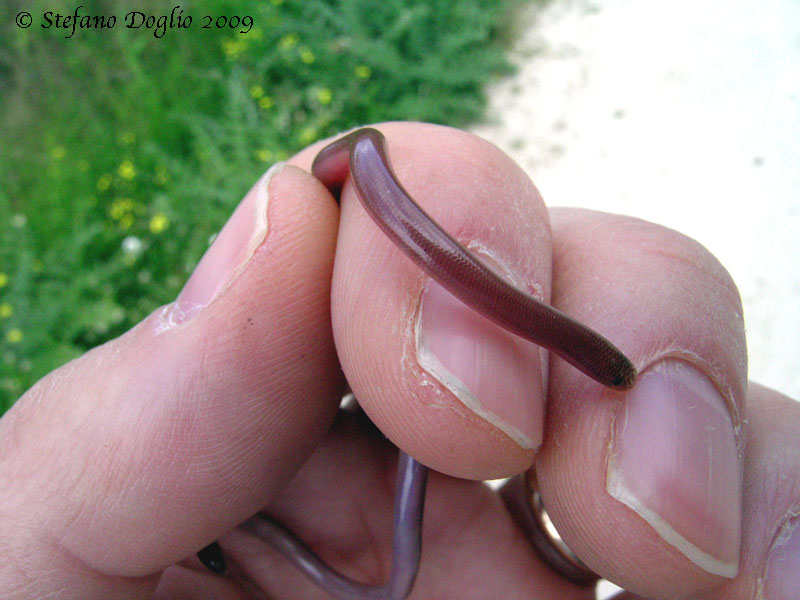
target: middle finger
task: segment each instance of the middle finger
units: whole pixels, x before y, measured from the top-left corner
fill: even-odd
[[[546,438],[537,462],[538,483],[549,512],[568,545],[595,571],[646,597],[670,597],[677,592],[689,594],[720,585],[737,572],[741,534],[742,458],[741,424],[746,380],[746,354],[741,303],[735,286],[724,268],[700,245],[674,231],[635,219],[572,209],[551,210],[554,245],[554,305],[589,325],[609,334],[641,369],[637,385],[625,394],[607,390],[576,374],[557,359],[552,360]]]

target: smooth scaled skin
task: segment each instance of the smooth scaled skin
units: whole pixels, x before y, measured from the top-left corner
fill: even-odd
[[[363,127],[322,148],[314,161],[311,172],[334,194],[339,193],[349,172],[362,204],[379,227],[410,258],[438,283],[459,299],[497,324],[515,334],[551,350],[599,382],[613,389],[629,389],[636,381],[636,368],[620,351],[600,335],[510,284],[479,260],[431,219],[410,196],[398,181],[389,163],[384,136],[376,129]],[[379,586],[362,585],[334,572],[289,531],[266,517],[257,517],[242,526],[244,530],[275,548],[316,583],[340,600],[402,600],[410,594],[419,567],[422,517],[427,469],[404,452],[400,452],[396,496],[392,569],[388,582]],[[224,568],[217,545],[213,545],[198,555],[210,569],[221,572]]]

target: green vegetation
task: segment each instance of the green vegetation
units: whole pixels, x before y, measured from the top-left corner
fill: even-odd
[[[173,300],[206,247],[251,184],[272,163],[321,138],[355,125],[390,119],[416,119],[459,126],[479,118],[484,105],[483,88],[490,79],[508,70],[503,44],[510,11],[520,0],[279,0],[252,2],[227,0],[181,3],[182,16],[192,15],[191,29],[168,29],[158,38],[154,30],[125,28],[124,15],[131,10],[168,15],[173,3],[84,0],[81,15],[117,17],[114,29],[83,29],[43,28],[45,11],[71,15],[78,4],[53,0],[26,2],[11,0],[0,9],[0,414],[39,377],[89,348],[121,334],[160,305]],[[253,17],[253,27],[204,29],[203,15]],[[15,26],[15,15],[24,10],[33,15],[30,29]]]

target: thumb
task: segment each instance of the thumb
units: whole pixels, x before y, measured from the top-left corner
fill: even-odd
[[[153,591],[159,570],[196,551],[267,503],[287,482],[323,436],[335,413],[342,385],[331,334],[329,297],[338,216],[335,205],[322,185],[298,167],[275,167],[256,183],[231,217],[175,302],[157,311],[129,332],[50,374],[30,390],[0,421],[0,556],[0,587],[8,596],[43,597],[68,589],[70,597],[129,597]]]

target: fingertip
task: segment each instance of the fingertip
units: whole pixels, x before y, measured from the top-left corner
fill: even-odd
[[[605,335],[640,367],[637,384],[624,393],[607,391],[556,358],[552,362],[547,434],[537,465],[540,487],[552,518],[572,549],[596,571],[639,593],[657,595],[665,589],[676,590],[676,579],[685,594],[716,586],[737,573],[741,532],[741,428],[746,372],[746,355],[741,305],[736,288],[725,270],[705,248],[678,233],[637,219],[573,209],[552,210],[554,261],[553,303],[556,307]]]
[[[776,391],[750,381],[748,388],[747,417],[747,443],[745,459],[744,486],[743,550],[740,575],[729,587],[730,597],[734,598],[750,589],[761,589],[765,598],[791,598],[800,587],[800,492],[798,485],[800,478],[800,403]]]
[[[348,185],[342,193],[342,220],[334,275],[333,320],[337,346],[349,382],[366,412],[397,445],[432,468],[460,477],[489,478],[518,472],[528,466],[541,439],[546,356],[537,346],[521,341],[480,317],[430,280],[394,246],[365,213]],[[528,177],[505,155],[483,140],[453,129],[430,125],[393,123],[379,126],[387,139],[388,154],[400,182],[434,220],[470,250],[525,291],[546,301],[549,287],[549,233],[542,201]]]

